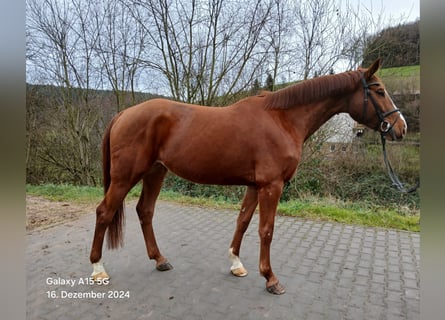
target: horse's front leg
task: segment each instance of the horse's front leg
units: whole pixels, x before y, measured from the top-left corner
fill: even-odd
[[[148,257],[156,261],[156,269],[160,271],[165,271],[173,269],[173,267],[161,253],[158,247],[153,229],[153,223],[152,223],[155,207],[156,200],[160,192],[164,178],[168,170],[163,166],[159,164],[155,164],[143,178],[143,185],[141,195],[138,203],[136,207],[137,212],[140,222],[146,246]]]
[[[239,215],[237,221],[237,225],[229,251],[229,258],[232,263],[231,269],[231,273],[236,276],[241,277],[246,276],[248,273],[241,262],[239,256],[240,248],[243,236],[248,227],[254,212],[257,206],[258,202],[258,193],[256,187],[247,187],[247,189],[244,197]]]
[[[275,275],[272,270],[270,259],[270,247],[273,236],[275,215],[277,206],[282,192],[283,182],[275,182],[277,183],[272,183],[259,189],[259,204],[260,208],[259,221],[260,251],[259,271],[266,279],[266,288],[268,292],[275,294],[282,294],[285,292],[285,288],[280,284],[278,279]]]

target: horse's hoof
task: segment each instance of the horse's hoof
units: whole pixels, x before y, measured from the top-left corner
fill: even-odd
[[[110,278],[110,277],[105,271],[101,271],[103,272],[100,272],[91,276],[94,281],[97,282],[103,282],[105,280],[109,280]]]
[[[246,269],[242,266],[241,267],[234,269],[231,270],[231,273],[235,276],[240,277],[244,277],[248,275],[248,273]]]
[[[278,281],[277,283],[268,287],[266,287],[266,290],[270,293],[278,295],[284,294],[285,293],[285,289]]]
[[[173,269],[173,266],[168,262],[164,262],[164,263],[157,265],[156,268],[158,271],[167,271]]]

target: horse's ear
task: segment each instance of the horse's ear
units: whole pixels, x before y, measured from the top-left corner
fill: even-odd
[[[373,75],[378,71],[381,66],[381,59],[379,58],[366,70],[365,75],[365,79],[370,80]]]

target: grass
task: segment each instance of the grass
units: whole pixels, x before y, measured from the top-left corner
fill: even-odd
[[[308,196],[301,199],[288,201],[280,203],[278,209],[278,213],[282,215],[291,216],[312,220],[323,221],[327,221],[350,224],[396,229],[417,232],[420,230],[420,215],[403,208],[386,208],[377,206],[364,202],[360,203],[358,202],[350,203],[330,198],[321,198]],[[53,201],[70,201],[76,203],[99,203],[103,195],[103,188],[80,186],[47,184],[39,186],[26,185],[26,193],[29,195],[40,196]],[[168,191],[162,191],[159,198],[166,201],[170,201],[184,205],[201,206],[222,209],[238,210],[241,203],[229,201],[219,197],[195,197],[185,196],[176,192]],[[127,199],[132,200],[137,199],[140,192],[140,186],[138,185],[130,191]]]
[[[91,203],[97,203],[101,201],[103,197],[103,188],[90,186],[77,186],[66,184],[54,184],[34,185],[26,184],[26,195],[40,196],[52,201],[66,201],[80,204]],[[136,199],[139,195],[141,190],[141,186],[137,184],[130,192],[127,197],[127,199]]]
[[[415,65],[417,66],[408,66],[398,67],[386,68],[379,70],[379,74],[382,78],[395,76],[400,77],[418,77],[420,74],[420,65]]]
[[[376,227],[389,228],[416,232],[420,231],[420,219],[419,214],[413,214],[408,212],[402,213],[404,208],[393,209],[395,208],[387,208],[371,205],[367,203],[350,203],[337,200],[333,200],[328,198],[322,199],[311,198],[300,200],[292,200],[287,202],[281,203],[278,208],[278,212],[284,215],[295,216],[310,220],[327,221]]]
[[[77,203],[90,203],[99,201],[103,197],[103,192],[102,188],[87,186],[74,186],[66,184],[54,185],[56,184],[48,184],[36,186],[27,184],[26,187],[26,191],[27,195],[31,195],[43,197],[49,200],[54,201],[71,201]]]
[[[390,93],[416,92],[420,92],[420,66],[419,65],[415,66],[410,66],[381,69],[378,73],[384,82],[386,87]]]

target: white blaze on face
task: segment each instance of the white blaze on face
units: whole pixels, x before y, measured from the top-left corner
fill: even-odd
[[[394,109],[394,110],[398,108],[397,107],[390,96],[386,90],[385,89],[385,94],[388,98],[390,101]],[[407,128],[407,124],[405,119],[402,113],[400,112],[399,111],[399,116],[401,120],[402,120],[404,124],[405,130],[405,132]]]

